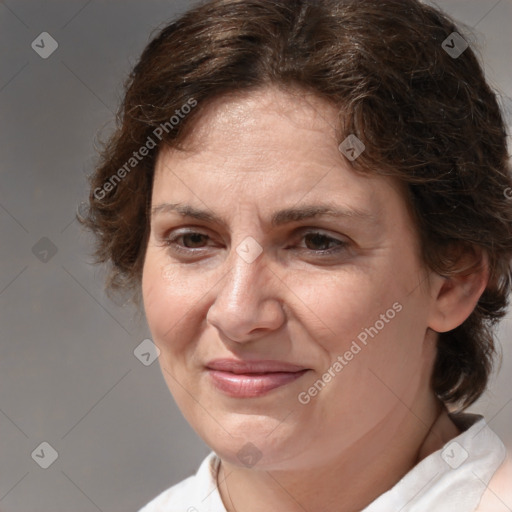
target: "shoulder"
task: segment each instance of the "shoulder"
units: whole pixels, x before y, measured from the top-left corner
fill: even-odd
[[[189,477],[174,485],[160,494],[141,509],[138,512],[197,512],[202,511],[221,512],[225,512],[216,485],[216,472],[218,468],[218,458],[214,452],[211,452],[202,462],[196,474]]]
[[[479,506],[475,512],[510,512],[512,509],[512,453],[509,448],[505,460],[497,470],[490,481],[483,495]]]

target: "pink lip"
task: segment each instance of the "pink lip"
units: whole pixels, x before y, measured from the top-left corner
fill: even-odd
[[[230,359],[219,359],[210,362],[206,366],[213,383],[219,390],[232,397],[245,398],[262,396],[272,390],[292,382],[302,376],[309,369],[287,363],[275,361],[242,361]]]

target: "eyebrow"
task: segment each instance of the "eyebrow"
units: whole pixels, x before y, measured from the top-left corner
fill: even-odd
[[[275,212],[271,218],[271,225],[275,227],[294,222],[298,222],[304,220],[321,216],[337,218],[353,218],[368,221],[377,221],[376,216],[366,210],[319,204],[321,205],[306,205],[294,208],[288,208]],[[156,206],[151,209],[151,216],[155,217],[161,214],[176,212],[184,217],[188,217],[203,221],[227,225],[226,221],[220,217],[205,210],[198,209],[189,205],[178,203],[163,203]]]

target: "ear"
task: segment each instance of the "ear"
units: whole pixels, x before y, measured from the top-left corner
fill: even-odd
[[[428,326],[433,330],[440,333],[449,331],[461,325],[472,313],[489,280],[489,266],[487,254],[482,250],[475,248],[473,250],[469,249],[457,258],[456,270],[448,276],[442,276],[436,273],[431,279],[431,305]]]

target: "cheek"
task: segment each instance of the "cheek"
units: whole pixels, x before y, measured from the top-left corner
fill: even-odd
[[[432,357],[423,350],[423,338],[416,326],[415,310],[410,303],[399,303],[391,302],[391,308],[383,309],[370,305],[365,315],[355,310],[351,318],[349,310],[338,317],[338,335],[322,339],[323,347],[328,353],[328,361],[300,390],[312,395],[310,406],[323,418],[322,423],[326,437],[334,423],[345,432],[347,445],[372,429],[392,411],[404,412],[413,407],[416,395],[426,386]],[[380,318],[381,310],[388,322]],[[327,382],[324,388],[319,381]]]
[[[148,254],[144,266],[142,280],[142,288],[146,318],[155,342],[164,353],[168,351],[179,352],[187,343],[188,338],[186,333],[191,327],[191,318],[200,306],[200,302],[206,291],[203,282],[201,287],[197,279],[191,279],[188,274],[168,265],[155,255]],[[197,328],[197,321],[194,327]]]
[[[321,372],[330,369],[337,375],[345,375],[335,379],[342,387],[341,392],[344,396],[346,390],[353,396],[374,396],[374,386],[382,387],[378,377],[388,382],[392,389],[404,388],[403,383],[417,378],[422,367],[430,364],[432,353],[424,350],[425,302],[419,290],[414,290],[414,272],[402,274],[402,280],[398,272],[379,272],[378,276],[369,272],[358,272],[354,271],[319,279],[303,279],[302,287],[296,294],[305,298],[301,308],[308,321],[304,321],[310,336],[323,350],[326,356],[321,363],[326,367],[317,369]],[[335,368],[331,367],[338,359],[340,355],[344,360]]]
[[[295,285],[290,285],[302,302],[299,306],[309,319],[308,329],[315,340],[318,330],[323,333],[322,339],[324,347],[329,351],[346,351],[353,340],[359,339],[363,344],[365,339],[369,339],[370,333],[375,333],[375,326],[379,332],[386,330],[394,321],[400,306],[395,304],[401,296],[405,295],[400,286],[381,273],[377,274],[369,269],[356,269],[331,274],[305,276],[295,281]],[[296,283],[301,282],[300,288]],[[384,321],[380,318],[384,314]]]
[[[383,417],[393,406],[402,407],[406,404],[412,407],[414,398],[421,389],[428,385],[429,377],[435,357],[435,346],[425,342],[425,332],[421,327],[424,320],[422,317],[424,309],[420,297],[407,297],[396,300],[397,295],[392,293],[386,296],[385,307],[370,308],[371,314],[365,318],[359,318],[359,323],[351,323],[352,335],[344,340],[344,347],[339,347],[337,352],[332,351],[332,356],[342,355],[345,361],[341,379],[337,379],[335,391],[340,398],[338,410],[354,409],[356,418],[360,412],[362,418],[371,411],[372,417]]]

